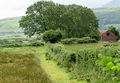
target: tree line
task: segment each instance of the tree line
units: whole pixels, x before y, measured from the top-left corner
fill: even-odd
[[[55,3],[51,1],[39,1],[35,3],[27,8],[26,15],[27,16],[23,16],[19,22],[20,27],[23,29],[25,34],[31,37],[31,36],[36,35],[40,35],[46,31],[51,30],[59,30],[61,31],[64,38],[74,38],[72,37],[79,38],[88,36],[90,37],[98,39],[99,35],[98,30],[98,21],[95,15],[91,9],[86,7],[81,6],[73,4],[71,5],[64,5]]]

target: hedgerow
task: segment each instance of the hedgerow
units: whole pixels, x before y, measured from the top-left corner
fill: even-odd
[[[61,40],[61,43],[64,44],[76,44],[89,43],[96,43],[98,41],[89,37],[84,37],[82,38],[69,38]]]
[[[65,49],[63,45],[57,44],[53,45],[49,45],[46,53],[46,59],[49,60],[53,60],[57,62],[57,64],[61,66],[61,67],[65,67],[67,70],[67,71],[72,73],[72,78],[75,78],[79,80],[85,80],[89,82],[95,83],[99,83],[98,82],[99,81],[99,82],[100,83],[108,83],[108,82],[111,83],[111,79],[107,78],[107,82],[103,79],[103,74],[101,74],[102,70],[97,64],[96,66],[96,61],[100,58],[97,56],[100,52],[101,53],[105,55],[110,57],[114,57],[119,58],[119,51],[120,49],[118,48],[110,48],[104,47],[88,49],[87,48],[85,49],[81,49],[77,51],[71,52]],[[100,81],[99,80],[102,80]]]
[[[45,44],[46,43],[39,41],[35,41],[37,42],[24,43],[12,43],[0,44],[0,47],[17,47],[30,46],[36,46],[34,47],[40,46],[44,46]]]

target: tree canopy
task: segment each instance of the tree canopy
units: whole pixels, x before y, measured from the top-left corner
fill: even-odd
[[[26,35],[32,36],[36,34],[40,34],[48,30],[52,30],[51,29],[55,30],[60,29],[65,35],[65,37],[69,37],[67,38],[74,37],[79,37],[88,36],[91,32],[96,31],[97,31],[98,25],[98,21],[92,10],[90,8],[84,7],[78,5],[72,4],[74,5],[67,5],[55,4],[54,2],[50,1],[39,1],[35,3],[34,4],[27,8],[26,14],[27,15],[22,17],[19,23],[21,28],[23,28],[24,31]]]

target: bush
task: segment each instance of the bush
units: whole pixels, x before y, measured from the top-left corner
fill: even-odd
[[[82,38],[69,38],[61,40],[61,43],[66,44],[75,44],[88,43],[96,43],[98,41],[89,37],[84,37]]]
[[[55,43],[61,40],[62,36],[62,34],[60,30],[48,30],[50,31],[46,31],[43,35],[43,39],[46,43],[47,42]]]

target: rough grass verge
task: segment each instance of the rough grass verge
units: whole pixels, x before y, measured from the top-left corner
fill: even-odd
[[[30,54],[22,54],[22,51],[21,53],[17,53],[10,49],[5,50],[3,51],[2,49],[0,52],[0,83],[51,83],[51,81],[47,75],[41,67],[39,63],[39,59],[36,58],[35,55],[28,53]],[[11,50],[11,53],[10,51],[6,51],[9,50]]]

